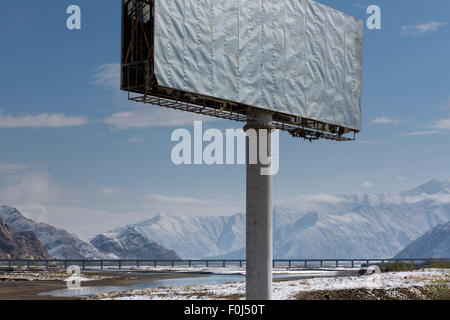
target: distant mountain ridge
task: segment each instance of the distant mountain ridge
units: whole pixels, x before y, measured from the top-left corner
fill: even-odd
[[[0,259],[28,259],[32,260],[43,259],[53,259],[42,245],[35,234],[29,231],[23,232],[17,232],[9,225],[4,222],[0,215]]]
[[[273,237],[274,241],[274,258],[309,258],[388,258],[394,256],[415,240],[431,229],[450,220],[450,181],[433,180],[414,189],[399,193],[354,195],[350,194],[320,194],[300,196],[274,207]],[[0,207],[0,216],[18,232],[29,231],[34,232],[48,252],[57,259],[106,259],[117,258],[143,259],[153,257],[180,257],[184,259],[211,258],[237,259],[245,257],[245,213],[239,213],[229,216],[179,216],[160,213],[147,220],[110,231],[93,238],[90,243],[64,230],[26,218],[15,209],[7,207]]]
[[[52,256],[58,259],[172,259],[177,260],[181,258],[172,250],[167,249],[138,232],[133,228],[125,228],[122,232],[97,235],[90,243],[71,233],[44,223],[36,222],[31,219],[24,217],[17,209],[5,206],[0,207],[0,208],[0,214],[11,227],[25,234],[35,234],[36,240],[41,243]]]
[[[134,229],[136,228],[129,227],[118,233],[101,234],[92,239],[90,243],[101,252],[108,255],[111,259],[163,259],[178,260],[182,259],[172,250],[169,250],[163,247],[154,241],[150,240]]]
[[[245,214],[236,214],[231,216],[209,217],[194,217],[178,216],[160,213],[148,220],[135,224],[113,230],[112,233],[117,233],[131,227],[150,239],[152,239],[166,248],[172,249],[179,254],[182,258],[189,259],[201,258],[239,249],[245,244]]]
[[[450,258],[450,221],[439,225],[430,230],[410,244],[395,256],[395,258]]]
[[[450,220],[450,181],[433,180],[416,188],[401,193],[352,195],[353,194],[313,195],[301,196],[274,208],[274,258],[359,258],[363,257],[380,258],[392,257],[418,237],[435,226]],[[128,226],[167,248],[174,250],[186,259],[214,257],[229,258],[244,258],[245,250],[245,213],[230,216],[214,217],[191,217],[159,214],[148,220]],[[119,227],[114,233],[124,229]]]
[[[44,223],[36,222],[23,216],[17,209],[5,206],[1,206],[0,209],[0,214],[6,222],[13,227],[15,231],[25,232],[30,231],[34,233],[49,253],[54,257],[60,259],[96,259],[107,258],[107,255],[103,254],[100,252],[88,242],[81,239],[75,235],[63,230]]]

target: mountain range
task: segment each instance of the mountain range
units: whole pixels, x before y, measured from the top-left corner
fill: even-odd
[[[397,254],[395,258],[450,258],[450,222],[439,225],[430,230],[407,246],[407,247]]]
[[[5,223],[0,216],[0,259],[53,259],[42,245],[37,237],[34,233],[29,231],[23,232],[17,232],[9,225]]]
[[[173,250],[169,250],[149,239],[131,227],[129,227],[118,233],[106,234],[100,234],[91,240],[91,244],[102,253],[113,259],[168,259],[177,260],[182,259]]]
[[[53,257],[60,259],[84,259],[107,258],[108,256],[100,252],[91,244],[81,239],[77,236],[62,229],[54,227],[46,223],[36,222],[31,219],[24,217],[17,209],[4,206],[0,207],[0,214],[8,225],[9,224],[15,231],[22,232],[33,232],[39,239],[42,244]]]
[[[54,257],[58,259],[181,259],[173,250],[169,250],[163,247],[139,233],[132,228],[126,228],[119,233],[114,233],[110,235],[97,235],[90,243],[73,234],[45,223],[37,222],[23,216],[17,209],[4,206],[0,207],[0,216],[9,224],[10,228],[25,234],[32,234],[39,239],[45,249]]]
[[[369,257],[373,258],[392,257],[413,241],[432,228],[450,220],[450,181],[440,181],[434,180],[408,191],[399,193],[354,195],[350,194],[321,194],[306,196],[301,196],[274,207],[273,237],[274,241],[274,257],[279,259],[288,258],[354,258]],[[148,220],[125,227],[132,227],[137,231],[165,247],[176,251],[181,257],[190,259],[207,257],[233,259],[245,257],[245,214],[241,213],[230,216],[212,217],[196,217],[178,216],[161,213]],[[112,232],[120,232],[124,228],[120,228]]]
[[[381,194],[320,194],[299,196],[274,207],[273,237],[274,241],[274,258],[282,259],[289,258],[386,258],[394,256],[415,240],[433,228],[450,220],[450,181],[433,180],[414,189],[399,193]],[[64,230],[26,218],[15,209],[7,207],[0,207],[0,213],[8,224],[18,231],[33,231],[51,255],[58,258],[119,258],[180,257],[185,259],[214,258],[236,259],[245,257],[245,213],[239,213],[229,216],[195,217],[160,213],[147,220],[120,228],[98,235],[88,242]]]

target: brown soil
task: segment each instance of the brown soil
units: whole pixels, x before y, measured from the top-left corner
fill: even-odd
[[[18,281],[10,280],[0,281],[0,300],[77,300],[80,298],[72,297],[65,298],[40,295],[38,294],[40,293],[61,289],[67,288],[65,281],[55,280],[42,280],[30,281],[22,280]],[[201,275],[182,273],[165,274],[157,273],[127,272],[116,271],[112,272],[95,272],[95,275],[104,276],[110,276],[115,278],[113,279],[98,280],[86,282],[81,286],[123,286],[164,279],[201,276]],[[83,273],[83,275],[90,273]]]
[[[296,295],[296,300],[422,300],[423,298],[419,287],[414,287],[412,288],[379,289],[369,289],[363,288],[339,290],[325,290],[306,292],[302,292]]]

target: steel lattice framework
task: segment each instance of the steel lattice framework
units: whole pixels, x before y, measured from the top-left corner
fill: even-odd
[[[248,113],[251,108],[259,109],[257,107],[181,90],[160,86],[155,76],[154,63],[154,15],[155,5],[154,0],[122,0],[122,50],[121,73],[121,89],[128,92],[128,100],[189,112],[242,122],[246,122]],[[289,132],[292,136],[311,140],[324,139],[340,141],[354,140],[358,131],[336,125],[329,124],[301,117],[285,114],[278,112],[273,112],[273,124],[278,129]],[[350,138],[347,134],[353,134]]]

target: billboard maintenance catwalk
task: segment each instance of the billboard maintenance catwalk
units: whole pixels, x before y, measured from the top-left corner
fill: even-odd
[[[247,123],[245,129],[256,130],[258,138],[248,140],[247,151],[257,149],[264,144],[270,156],[271,145],[270,130],[277,129],[287,131],[293,136],[311,140],[322,139],[341,141],[352,140],[361,129],[361,98],[363,21],[311,0],[229,0],[201,0],[197,1],[175,0],[122,0],[122,40],[121,89],[128,92],[130,100]],[[259,159],[256,163],[247,163],[247,243],[247,299],[271,299],[272,247],[272,175],[261,175],[261,169],[269,165]],[[262,139],[260,135],[268,129],[270,138]]]

